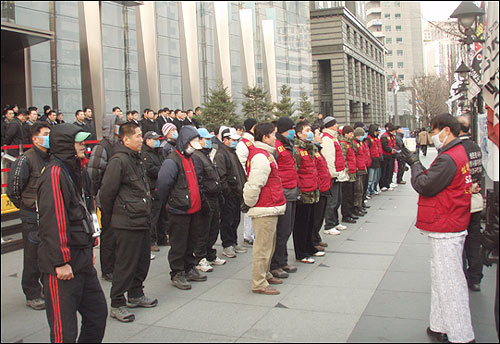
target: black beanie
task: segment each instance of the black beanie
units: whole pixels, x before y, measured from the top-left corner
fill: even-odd
[[[288,117],[280,117],[277,121],[276,125],[278,133],[282,133],[294,128],[295,124],[294,124],[293,120]]]
[[[257,124],[257,120],[253,118],[250,118],[244,121],[244,125],[246,132],[248,132]]]

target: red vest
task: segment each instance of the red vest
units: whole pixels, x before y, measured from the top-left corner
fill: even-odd
[[[353,141],[356,145],[357,149],[356,159],[356,163],[357,171],[362,171],[366,170],[367,165],[367,161],[366,157],[364,144],[361,142]]]
[[[336,172],[340,172],[344,170],[345,168],[345,161],[340,145],[337,140],[334,140],[333,136],[328,133],[325,132],[324,135],[330,138],[334,142],[335,152],[335,166]]]
[[[357,170],[356,157],[354,149],[347,141],[340,141],[347,145],[347,149],[348,148],[346,157],[347,165],[349,172],[349,174],[353,174],[356,173]]]
[[[269,161],[271,167],[271,171],[268,177],[267,182],[261,189],[258,200],[254,207],[275,207],[280,206],[286,204],[286,200],[283,191],[282,183],[281,179],[279,175],[277,163],[274,159],[268,152],[263,149],[254,147],[250,150],[249,155],[247,162],[247,174],[250,179],[251,171],[251,161],[253,157],[257,154],[264,154]]]
[[[374,138],[370,136],[368,136],[368,140],[369,139],[371,143],[370,150],[370,156],[373,158],[377,158],[381,156],[381,153],[379,145],[380,143],[380,139],[376,137]]]
[[[306,150],[296,147],[299,153],[301,158],[301,163],[298,172],[299,180],[298,185],[302,192],[310,192],[315,191],[318,187],[318,174],[315,163],[313,159]]]
[[[278,166],[279,174],[282,180],[283,188],[288,189],[293,189],[297,187],[299,178],[297,172],[296,164],[294,159],[292,155],[284,146],[277,138],[275,144],[278,156],[277,161]]]
[[[387,131],[381,136],[386,136],[388,139],[388,144],[391,149],[394,149],[395,143],[395,139],[391,137],[389,133]],[[382,148],[382,153],[385,155],[392,156],[392,153],[389,153],[385,151]]]
[[[432,197],[419,196],[416,227],[423,230],[431,232],[460,232],[467,229],[470,219],[470,206],[472,190],[472,180],[470,172],[469,161],[468,156],[462,144],[458,144],[441,154],[448,154],[454,161],[457,167],[456,175],[450,184],[443,191]]]
[[[369,148],[368,141],[366,140],[364,141],[363,142],[364,150],[366,161],[366,167],[368,168],[371,166],[372,162],[370,151],[370,146]]]
[[[316,168],[318,172],[318,180],[319,190],[320,192],[324,192],[330,189],[331,183],[331,179],[326,160],[320,152],[316,152],[315,156],[315,160]]]

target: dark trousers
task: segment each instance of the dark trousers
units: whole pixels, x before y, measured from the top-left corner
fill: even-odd
[[[362,207],[363,201],[364,200],[363,196],[365,191],[363,188],[363,179],[364,175],[357,175],[356,180],[354,183],[354,207],[358,209]]]
[[[313,213],[313,223],[312,236],[311,238],[313,246],[318,246],[322,239],[319,233],[322,226],[325,215],[326,208],[327,202],[330,197],[324,196],[320,196],[319,202],[314,204]]]
[[[351,217],[353,215],[354,207],[354,182],[343,182],[341,183],[342,191],[342,195],[341,210],[342,216],[343,218],[347,217]]]
[[[116,243],[116,239],[113,228],[103,228],[99,239],[100,243],[100,255],[101,271],[102,275],[113,273],[115,262],[116,257],[115,256]]]
[[[207,198],[207,201],[203,203],[201,214],[202,224],[200,225],[198,239],[194,249],[194,253],[197,259],[197,262],[205,257],[209,261],[215,260],[217,251],[213,247],[217,241],[220,225],[220,215],[219,202],[217,197],[212,198]]]
[[[400,157],[398,159],[397,157],[398,166],[397,179],[397,183],[399,183],[403,180],[403,176],[405,171],[406,163],[407,162]]]
[[[74,273],[74,278],[70,280],[60,280],[54,275],[44,273],[42,276],[46,309],[46,314],[50,329],[50,338],[51,342],[77,342],[78,326],[77,312],[79,312],[82,320],[78,342],[83,343],[101,343],[104,336],[107,317],[107,307],[104,293],[99,282],[95,268],[91,265],[87,271]]]
[[[150,252],[151,246],[149,230],[125,230],[113,228],[116,239],[116,259],[113,272],[113,279],[111,291],[111,306],[117,308],[126,305],[125,292],[127,292],[129,298],[138,298],[144,295],[143,290],[143,283],[147,276],[150,265]]]
[[[479,284],[483,276],[482,271],[483,267],[480,254],[481,238],[481,228],[480,224],[481,216],[481,212],[471,213],[468,229],[468,234],[465,240],[463,258],[464,262],[463,265],[465,276],[470,284]]]
[[[170,242],[171,246],[168,255],[168,259],[171,271],[170,274],[172,278],[177,274],[181,272],[188,272],[197,264],[197,260],[193,255],[196,244],[199,237],[199,231],[205,219],[202,216],[201,210],[197,213],[188,215],[178,215],[169,213]]]
[[[391,156],[384,155],[382,163],[382,174],[380,182],[380,188],[387,187],[385,188],[390,188],[390,183],[391,185],[394,171],[394,158]]]
[[[296,211],[295,218],[295,224],[293,230],[293,239],[296,258],[298,260],[308,257],[317,252],[312,243],[312,234],[314,210],[314,204],[305,204],[300,201],[297,201]]]
[[[237,231],[240,221],[241,214],[240,199],[232,194],[224,195],[224,204],[221,211],[220,222],[220,234],[222,242],[222,245],[224,248],[238,244]]]
[[[152,203],[151,218],[151,244],[160,244],[165,242],[165,233],[162,234],[162,225],[161,221],[162,203],[159,199],[153,199]]]
[[[23,258],[23,268],[21,284],[23,292],[25,295],[27,300],[31,300],[41,298],[41,293],[42,287],[40,283],[41,274],[38,267],[38,253],[37,253],[39,242],[37,235],[38,229],[36,222],[36,213],[22,210],[20,213],[22,224],[22,236],[24,245]]]
[[[339,224],[339,219],[338,210],[340,207],[342,200],[342,194],[341,183],[332,180],[330,191],[331,197],[328,198],[325,213],[325,231],[333,228]]]
[[[362,175],[363,185],[363,202],[366,198],[368,187],[368,182],[369,178],[368,174],[364,174],[366,175]]]
[[[278,217],[277,229],[276,236],[276,244],[274,253],[272,257],[271,264],[271,270],[278,269],[288,265],[288,258],[287,243],[293,231],[295,221],[295,217],[297,201],[287,201],[285,214]]]

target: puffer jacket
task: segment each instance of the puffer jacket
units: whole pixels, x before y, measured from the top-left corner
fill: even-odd
[[[324,128],[323,132],[330,135],[335,139],[331,139],[328,135],[323,135],[321,147],[322,145],[322,153],[327,163],[330,174],[332,179],[336,178],[340,182],[348,181],[349,177],[345,170],[337,171],[335,165],[336,153],[335,142],[339,140],[337,139],[338,135],[338,132]]]
[[[153,199],[159,199],[157,194],[155,190],[158,173],[160,169],[164,159],[161,152],[160,153],[160,148],[152,148],[147,145],[145,140],[143,144],[141,151],[141,158],[143,159],[145,170],[150,182],[150,188]]]

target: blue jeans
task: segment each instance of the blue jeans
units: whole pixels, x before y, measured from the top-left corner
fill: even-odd
[[[368,173],[369,171],[369,175],[368,188],[367,195],[372,195],[376,192],[377,186],[380,180],[381,174],[381,169],[379,168],[369,168]]]

